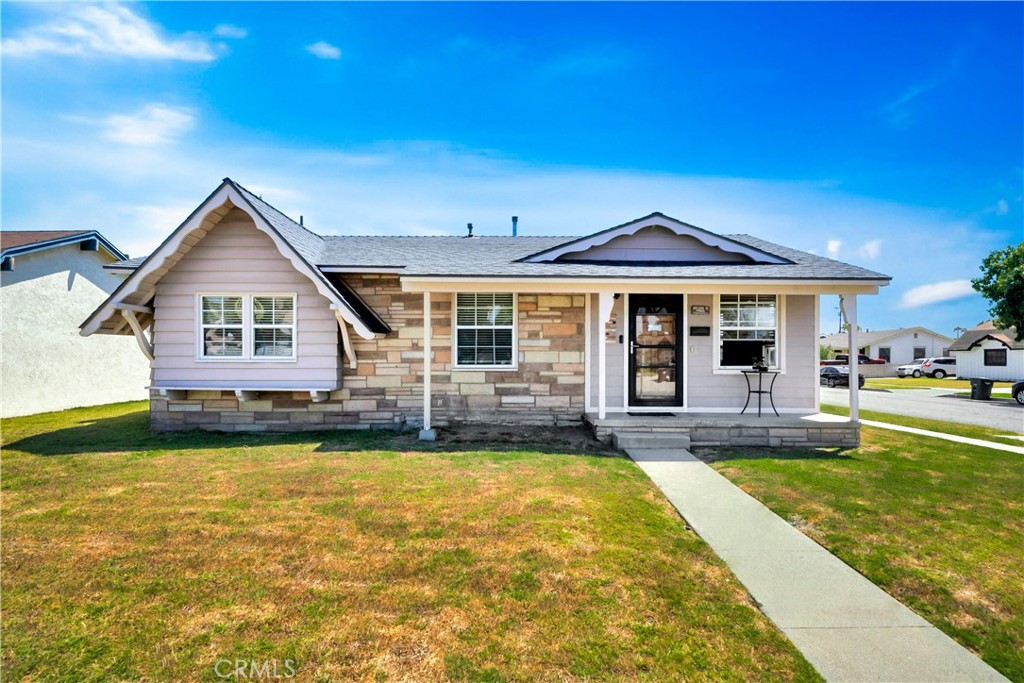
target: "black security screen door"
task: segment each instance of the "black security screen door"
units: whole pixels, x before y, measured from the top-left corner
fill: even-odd
[[[682,406],[682,376],[681,349],[683,317],[683,297],[679,295],[630,295],[629,404],[633,406]]]

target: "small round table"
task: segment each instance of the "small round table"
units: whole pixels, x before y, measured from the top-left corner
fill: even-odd
[[[776,416],[780,416],[774,405],[772,392],[776,378],[780,373],[776,371],[760,370],[743,370],[742,372],[746,380],[748,391],[747,399],[741,413],[744,414],[750,402],[751,396],[756,394],[758,399],[758,417],[761,417],[762,405],[762,396],[767,394],[769,397],[770,404]],[[768,389],[763,388],[763,377],[766,375],[771,375],[771,380]],[[758,379],[756,389],[754,389],[751,383],[750,375],[756,375]]]

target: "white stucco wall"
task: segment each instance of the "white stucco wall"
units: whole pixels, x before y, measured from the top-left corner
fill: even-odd
[[[79,336],[79,326],[121,281],[122,277],[103,270],[102,265],[113,260],[105,251],[81,251],[79,243],[15,257],[15,270],[0,274],[0,415],[7,417],[146,398],[150,372],[149,364],[131,336],[96,335],[87,338]]]

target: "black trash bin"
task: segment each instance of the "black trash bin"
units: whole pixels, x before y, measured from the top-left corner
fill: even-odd
[[[993,380],[980,378],[971,378],[971,393],[970,398],[973,400],[991,400],[991,393],[994,382]]]

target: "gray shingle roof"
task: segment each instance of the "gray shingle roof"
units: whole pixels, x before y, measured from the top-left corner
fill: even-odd
[[[991,327],[983,327],[969,330],[963,333],[950,347],[950,351],[969,351],[977,344],[987,339],[992,339],[1001,343],[1009,349],[1014,350],[1024,349],[1024,339],[1017,341],[1016,336],[1016,328],[1012,327],[1002,330]]]
[[[570,262],[548,263],[519,263],[522,258],[578,238],[575,237],[453,237],[327,236],[318,265],[356,267],[402,266],[402,275],[437,276],[624,278],[764,279],[853,280],[890,280],[889,276],[862,268],[785,247],[746,235],[727,235],[730,239],[792,261],[788,264],[704,264],[636,265]]]
[[[565,243],[580,240],[579,236],[521,237],[484,236],[472,238],[440,236],[419,237],[391,236],[320,236],[303,227],[256,195],[229,179],[224,179],[239,190],[256,211],[311,264],[321,267],[400,267],[403,275],[444,277],[607,278],[661,279],[665,278],[705,279],[852,280],[891,280],[887,275],[741,234],[723,236],[735,241],[790,261],[782,264],[722,263],[667,264],[647,263],[554,262],[520,263],[522,259]],[[125,268],[136,267],[144,259],[131,259],[112,266]]]

